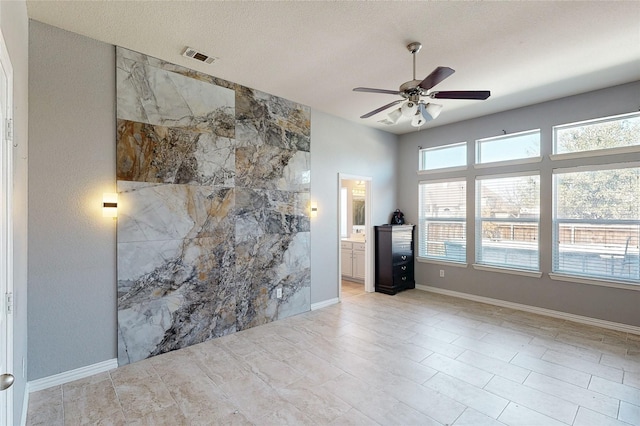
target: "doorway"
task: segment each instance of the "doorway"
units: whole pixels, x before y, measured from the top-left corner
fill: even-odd
[[[373,291],[372,256],[373,231],[371,218],[372,206],[371,186],[373,178],[366,176],[354,175],[339,173],[338,180],[338,204],[339,208],[338,223],[339,242],[338,249],[339,256],[338,269],[338,287],[339,299]]]
[[[12,219],[13,211],[13,181],[12,124],[11,120],[13,108],[12,97],[13,91],[12,68],[2,33],[0,31],[0,122],[2,126],[0,133],[0,162],[2,170],[0,174],[0,189],[2,194],[0,198],[0,295],[4,298],[4,302],[0,304],[0,387],[5,390],[0,390],[0,424],[13,424],[13,376],[9,373],[13,373],[13,319],[12,315],[13,267],[13,223]]]

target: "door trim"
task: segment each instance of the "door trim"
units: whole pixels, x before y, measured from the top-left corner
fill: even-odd
[[[343,180],[360,180],[365,182],[365,263],[365,278],[364,282],[365,292],[374,292],[373,265],[373,237],[372,214],[373,209],[372,202],[372,177],[368,176],[348,174],[338,172],[338,184],[337,197],[338,201],[337,220],[337,257],[338,273],[337,277],[338,283],[338,299],[342,301],[342,289],[341,250],[340,215],[342,204],[340,193]]]
[[[2,151],[1,160],[1,173],[0,180],[3,194],[2,205],[0,214],[2,231],[1,235],[4,255],[2,260],[4,272],[0,278],[4,282],[0,285],[6,294],[0,294],[3,301],[0,305],[1,314],[6,316],[6,355],[6,371],[0,373],[14,373],[13,352],[13,314],[8,312],[7,294],[13,294],[13,150],[15,134],[12,135],[12,142],[6,138],[7,132],[5,119],[13,119],[13,70],[3,34],[0,29],[0,63],[6,74],[7,82],[6,105],[6,117],[2,117],[0,126],[2,134],[0,138]],[[13,413],[14,385],[3,392],[2,402],[4,403],[6,398],[6,418],[0,418],[0,423],[13,424]],[[23,407],[24,411],[28,407]]]

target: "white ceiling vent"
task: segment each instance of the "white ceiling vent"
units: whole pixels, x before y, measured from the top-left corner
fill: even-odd
[[[198,51],[197,50],[190,47],[186,47],[183,53],[183,56],[194,59],[209,64],[213,63],[218,58],[210,56]]]

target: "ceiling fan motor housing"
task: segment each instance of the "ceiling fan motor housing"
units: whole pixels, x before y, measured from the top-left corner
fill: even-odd
[[[414,102],[418,102],[420,96],[426,94],[420,86],[421,80],[412,80],[407,82],[406,82],[400,86],[399,91],[401,92],[400,95],[406,99],[410,99]]]

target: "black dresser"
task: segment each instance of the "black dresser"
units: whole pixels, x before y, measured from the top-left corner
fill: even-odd
[[[375,227],[375,291],[393,295],[402,290],[415,288],[414,269],[413,240],[413,235],[414,225],[384,225]]]

